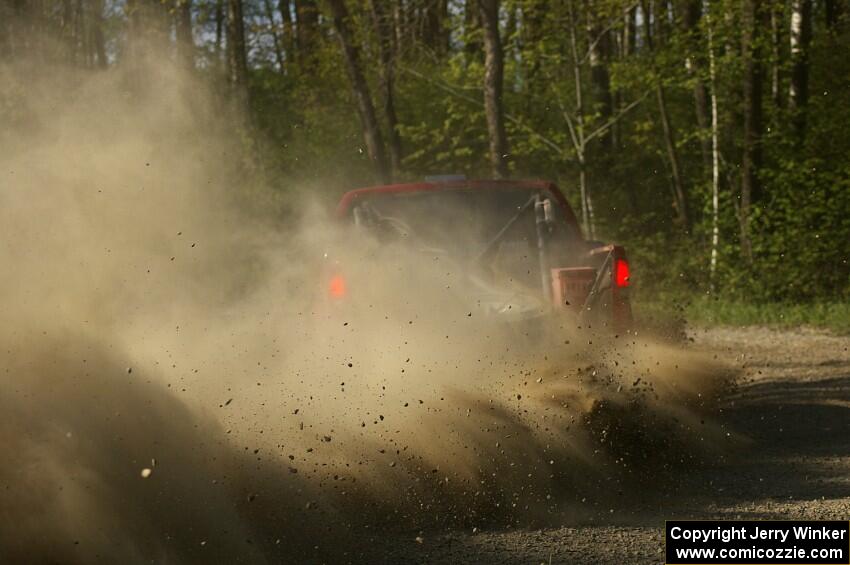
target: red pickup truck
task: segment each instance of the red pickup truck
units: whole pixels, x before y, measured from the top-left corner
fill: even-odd
[[[419,183],[378,186],[353,190],[343,195],[336,209],[336,216],[346,227],[366,234],[381,247],[385,245],[404,250],[407,259],[415,255],[423,265],[437,260],[442,268],[451,267],[458,275],[453,280],[479,309],[505,320],[534,318],[559,313],[574,316],[582,323],[605,326],[618,333],[628,330],[632,321],[629,298],[630,272],[624,249],[620,246],[584,239],[573,210],[555,183],[543,181],[495,180],[469,180],[453,177],[440,177]],[[330,260],[332,266],[327,272],[327,301],[342,303],[357,299],[359,288],[376,283],[373,276],[368,282],[361,276],[356,282],[348,275],[344,253]],[[372,260],[394,263],[400,255],[394,255]]]

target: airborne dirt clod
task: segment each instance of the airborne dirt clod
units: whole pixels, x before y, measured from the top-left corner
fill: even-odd
[[[429,547],[432,529],[529,527],[617,518],[624,508],[656,495],[652,485],[710,457],[721,458],[744,442],[712,419],[735,371],[700,354],[633,336],[615,340],[565,317],[534,338],[452,307],[450,276],[442,266],[376,264],[363,255],[359,266],[373,275],[367,307],[342,321],[316,307],[316,283],[326,243],[337,235],[331,221],[306,202],[278,206],[273,192],[240,185],[243,163],[228,163],[234,136],[208,123],[219,108],[177,72],[161,65],[145,69],[147,83],[130,88],[121,71],[77,79],[71,91],[57,87],[58,77],[27,77],[5,68],[2,96],[24,110],[0,138],[0,166],[7,187],[0,195],[0,223],[4,327],[0,328],[0,408],[5,416],[0,438],[8,462],[0,472],[0,551],[12,561],[210,562],[278,562],[285,559],[375,560],[373,537],[420,530],[416,546]],[[388,283],[403,266],[423,285],[402,292]],[[22,80],[36,80],[26,100],[16,98]]]

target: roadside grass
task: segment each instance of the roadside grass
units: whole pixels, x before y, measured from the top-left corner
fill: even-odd
[[[805,304],[773,303],[754,303],[717,299],[698,298],[689,302],[678,304],[672,301],[651,301],[643,303],[639,300],[635,303],[635,317],[642,324],[651,329],[665,333],[679,332],[686,325],[697,327],[730,326],[744,326],[753,325],[783,328],[791,328],[804,326],[828,330],[836,334],[850,335],[850,301],[829,303],[825,302]]]

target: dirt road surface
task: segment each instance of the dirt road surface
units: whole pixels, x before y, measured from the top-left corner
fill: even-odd
[[[614,509],[601,509],[597,516],[583,523],[533,530],[426,532],[403,539],[387,540],[387,560],[411,563],[495,563],[508,564],[565,563],[588,564],[663,563],[664,546],[663,527],[666,519],[850,519],[850,337],[832,336],[812,330],[779,331],[761,328],[700,330],[693,333],[690,347],[711,352],[743,369],[735,390],[724,402],[718,419],[743,445],[729,459],[687,470],[676,484],[659,485],[655,496]]]

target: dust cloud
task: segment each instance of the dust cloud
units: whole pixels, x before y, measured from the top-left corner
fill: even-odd
[[[723,433],[706,418],[723,389],[729,372],[689,352],[629,336],[598,333],[567,316],[534,330],[496,324],[464,298],[456,270],[399,253],[388,262],[378,241],[348,233],[301,192],[273,190],[245,178],[262,178],[239,144],[245,122],[207,88],[164,62],[150,63],[88,75],[58,69],[35,76],[21,67],[0,68],[0,204],[2,323],[0,330],[0,449],[0,555],[7,562],[251,562],[364,558],[371,539],[386,531],[406,532],[443,527],[523,526],[600,519],[639,500],[649,477],[660,478],[721,449]],[[341,256],[362,282],[357,306],[340,309],[326,300],[324,280]]]

